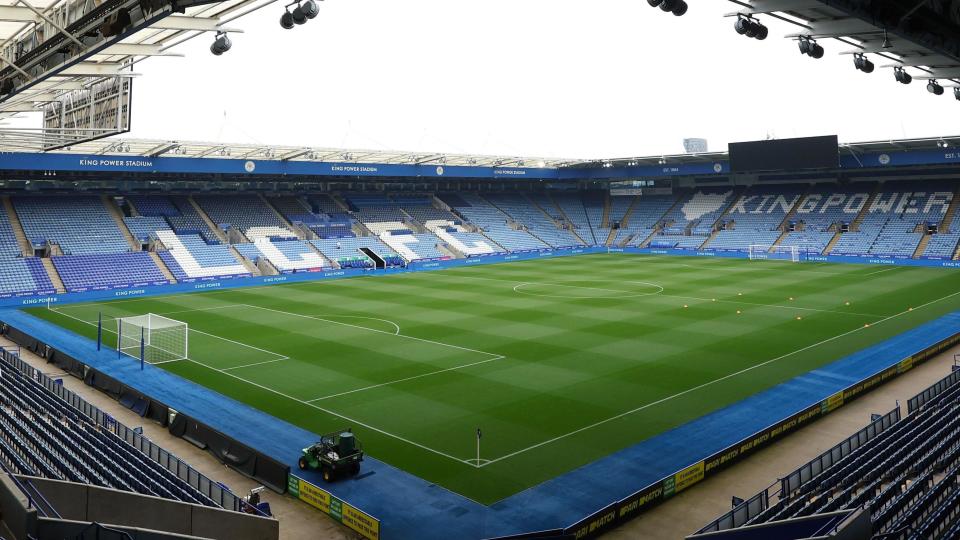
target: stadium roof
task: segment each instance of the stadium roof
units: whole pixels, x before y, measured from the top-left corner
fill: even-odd
[[[498,156],[474,154],[453,154],[434,152],[413,152],[358,149],[341,149],[301,146],[285,146],[141,139],[109,138],[77,144],[55,151],[59,153],[102,155],[130,155],[146,157],[186,157],[216,159],[247,159],[352,163],[444,165],[529,168],[558,168],[583,163],[585,160],[521,156]],[[23,151],[6,145],[2,133],[0,133],[0,151]]]
[[[70,154],[219,159],[240,159],[330,163],[360,163],[394,165],[436,165],[554,169],[572,167],[635,167],[686,164],[711,164],[728,160],[727,152],[642,156],[611,159],[568,159],[519,156],[390,151],[362,149],[342,149],[301,146],[286,146],[144,139],[109,138],[73,145],[50,153]],[[845,143],[839,145],[840,155],[864,156],[868,154],[953,149],[960,148],[960,135],[939,137]],[[23,150],[5,146],[2,134],[0,134],[0,152],[15,152]]]
[[[0,89],[0,118],[6,118],[22,112],[38,111],[67,93],[89,87],[102,80],[119,77],[130,78],[139,75],[133,70],[136,63],[153,56],[183,56],[170,50],[175,46],[207,32],[241,32],[226,25],[238,18],[271,4],[277,0],[228,0],[220,2],[187,1],[177,3],[185,12],[176,14],[178,7],[146,0],[0,0],[0,80],[12,86]],[[120,23],[115,29],[105,29],[109,21],[122,11],[126,25]],[[25,132],[20,135],[29,141],[32,134]]]
[[[848,0],[844,2],[831,2],[823,0],[729,0],[742,8],[728,16],[770,16],[789,23],[795,27],[795,31],[787,35],[788,39],[812,38],[817,39],[836,39],[850,46],[839,54],[874,54],[887,62],[877,66],[883,68],[913,68],[913,78],[951,80],[946,86],[960,86],[960,12],[951,7],[950,0],[918,0],[910,2],[897,2],[890,0]]]

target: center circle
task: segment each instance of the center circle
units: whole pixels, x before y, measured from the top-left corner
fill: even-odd
[[[634,298],[655,295],[662,293],[664,288],[658,284],[639,281],[631,281],[604,283],[599,283],[592,281],[570,281],[566,282],[539,282],[533,283],[525,282],[517,285],[512,289],[519,294],[548,298],[573,299],[615,299]]]

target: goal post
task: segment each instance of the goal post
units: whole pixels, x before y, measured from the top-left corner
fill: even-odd
[[[785,260],[795,262],[800,262],[800,249],[796,246],[749,245],[749,260]]]
[[[117,319],[118,351],[134,358],[140,359],[142,350],[144,359],[147,363],[157,363],[188,359],[188,339],[189,331],[187,323],[150,313],[142,315]]]

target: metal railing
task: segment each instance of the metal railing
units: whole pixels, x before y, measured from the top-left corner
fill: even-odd
[[[111,416],[64,387],[60,382],[51,378],[24,361],[9,348],[0,347],[0,358],[17,370],[39,383],[46,389],[80,413],[84,420],[113,434],[136,448],[155,462],[225,509],[239,512],[250,508],[243,500],[227,488],[202,474],[182,460],[153,442],[135,430],[121,423]]]

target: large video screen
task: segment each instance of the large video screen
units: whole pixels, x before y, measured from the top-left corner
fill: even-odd
[[[839,168],[838,136],[832,136],[814,137],[734,143],[728,144],[731,172],[744,172],[807,169]]]

